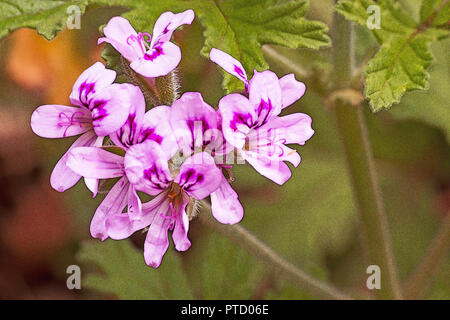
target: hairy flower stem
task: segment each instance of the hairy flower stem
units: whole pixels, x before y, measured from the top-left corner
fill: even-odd
[[[440,230],[430,245],[423,259],[406,283],[403,293],[406,299],[422,299],[424,298],[431,283],[432,278],[437,274],[443,261],[444,261],[449,252],[450,240],[450,212],[448,212],[446,217],[443,222]]]
[[[381,289],[374,291],[375,296],[380,299],[401,299],[401,293],[392,251],[389,231],[381,194],[377,180],[375,165],[369,139],[365,120],[361,105],[352,103],[342,96],[330,102],[336,118],[337,126],[345,150],[348,168],[351,179],[352,187],[363,229],[363,236],[367,253],[369,265],[378,265],[381,270]],[[352,69],[354,52],[353,43],[353,25],[335,12],[333,26],[333,39],[334,49],[333,53],[334,73],[334,90],[339,91],[350,87],[352,78]]]
[[[216,221],[209,210],[206,210],[197,216],[200,222],[225,236],[229,238],[238,245],[246,250],[264,263],[272,267],[282,275],[292,281],[298,288],[314,297],[337,300],[351,299],[350,297],[341,292],[329,285],[313,277],[284,259],[239,224],[230,226],[222,224]],[[208,203],[202,206],[210,208]]]

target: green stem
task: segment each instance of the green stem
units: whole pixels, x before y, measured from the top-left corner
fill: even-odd
[[[448,254],[450,243],[450,211],[446,217],[440,230],[430,245],[422,261],[408,280],[404,288],[404,295],[406,299],[423,299],[425,296],[434,276],[437,274],[443,261]]]
[[[355,106],[341,98],[331,102],[336,117],[337,127],[342,140],[347,160],[348,168],[351,179],[352,187],[364,233],[364,238],[368,255],[368,265],[378,265],[381,270],[381,288],[373,293],[380,299],[397,299],[401,298],[400,288],[390,242],[390,237],[381,194],[378,184],[375,166],[364,117],[361,105]],[[341,90],[350,86],[352,78],[352,69],[354,52],[353,43],[353,25],[335,12],[333,25],[334,63],[334,90]]]
[[[256,237],[240,225],[225,225],[220,223],[215,220],[210,212],[202,212],[197,216],[201,223],[202,223],[229,238],[238,245],[243,248],[269,266],[273,267],[281,275],[289,279],[300,289],[314,297],[319,297],[325,299],[341,300],[346,299],[351,299],[350,297],[339,291],[335,288],[321,281],[316,279],[284,259]],[[204,207],[210,206],[204,203]]]

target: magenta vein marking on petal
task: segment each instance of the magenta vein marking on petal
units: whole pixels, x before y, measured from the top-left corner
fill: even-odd
[[[272,109],[273,109],[270,98],[269,98],[267,102],[262,99],[256,111],[258,116],[258,119],[256,127],[260,127],[265,124]],[[261,121],[261,116],[263,113],[263,118]]]
[[[167,184],[170,182],[164,174],[158,170],[157,166],[154,164],[149,168],[144,170],[144,177],[152,184],[157,188],[161,190],[164,190],[165,188],[160,182]]]
[[[93,121],[100,120],[107,116],[108,114],[104,108],[108,101],[102,100],[96,100],[93,104],[91,110],[92,113],[96,112],[96,116],[94,117],[93,115],[92,119]]]
[[[186,122],[191,134],[192,142],[192,150],[195,150],[195,146],[196,138],[198,138],[194,135],[198,132],[194,132],[196,128],[195,124],[201,122],[201,130],[203,142],[202,140],[202,146],[206,146],[210,144],[213,140],[213,139],[209,140],[205,140],[205,134],[207,130],[211,129],[211,125],[208,123],[204,117],[200,118],[192,119],[188,119]]]
[[[95,82],[91,83],[87,83],[86,81],[82,83],[79,88],[79,100],[84,106],[88,107],[89,101],[88,102],[87,97],[90,93],[91,94],[95,93]]]

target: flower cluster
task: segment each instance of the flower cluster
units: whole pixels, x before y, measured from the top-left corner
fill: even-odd
[[[235,224],[243,218],[243,208],[230,183],[233,179],[231,173],[232,166],[245,160],[261,174],[281,185],[290,178],[291,173],[286,161],[296,166],[301,162],[297,151],[289,148],[287,144],[304,144],[314,133],[309,115],[301,113],[280,116],[281,111],[302,97],[306,87],[290,74],[279,79],[272,71],[256,72],[250,80],[241,63],[226,53],[212,48],[209,58],[245,84],[245,92],[226,95],[221,99],[217,110],[206,103],[199,92],[186,92],[170,106],[156,106],[147,111],[145,99],[140,87],[127,83],[114,83],[117,74],[98,62],[83,72],[75,83],[69,100],[73,106],[43,105],[35,110],[31,119],[31,127],[37,135],[47,138],[59,138],[80,135],[55,166],[50,181],[53,188],[62,192],[73,186],[81,177],[95,198],[99,188],[99,180],[114,179],[115,183],[97,209],[90,225],[91,236],[102,239],[125,239],[138,230],[147,229],[144,252],[145,260],[148,265],[158,268],[169,245],[168,234],[171,230],[175,248],[180,251],[186,251],[191,244],[188,238],[189,222],[198,201],[209,197],[213,216],[223,224]],[[129,63],[132,70],[146,79],[165,76],[176,68],[181,59],[180,49],[170,41],[173,32],[183,24],[190,24],[194,18],[194,11],[188,10],[178,14],[167,12],[161,15],[155,24],[153,34],[137,33],[125,18],[113,17],[103,30],[105,36],[97,42],[109,42]],[[153,197],[150,201],[143,203],[138,192]]]

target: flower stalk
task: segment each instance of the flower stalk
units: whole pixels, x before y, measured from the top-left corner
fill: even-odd
[[[337,126],[345,152],[355,200],[357,204],[357,208],[364,232],[363,236],[367,253],[367,264],[380,266],[381,272],[381,288],[373,293],[379,299],[401,299],[401,292],[397,277],[397,272],[392,251],[389,231],[382,198],[377,179],[376,170],[365,121],[363,111],[360,103],[354,104],[343,96],[338,96],[335,100],[330,102],[335,115]],[[351,87],[354,50],[353,43],[353,25],[335,12],[333,28],[334,32],[333,36],[334,50],[333,57],[334,61],[334,87],[336,91]]]
[[[239,224],[233,225],[225,225],[218,222],[214,219],[210,212],[210,205],[204,202],[202,204],[203,209],[197,217],[201,223],[225,236],[257,258],[265,264],[270,266],[279,272],[283,276],[292,281],[298,288],[314,297],[325,299],[340,300],[347,300],[352,298],[341,292],[337,289],[321,281],[316,279],[307,273],[278,255],[277,253]]]

